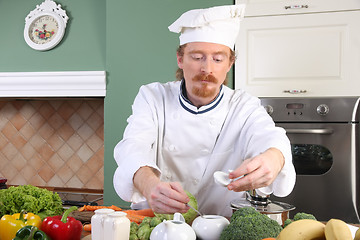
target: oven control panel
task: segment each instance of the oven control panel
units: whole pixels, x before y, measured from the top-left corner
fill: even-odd
[[[287,103],[285,106],[288,111],[287,114],[289,115],[293,114],[294,115],[303,115],[303,112],[305,105],[304,103],[297,102],[293,102],[291,103]]]
[[[271,115],[273,114],[273,110],[274,111],[272,106],[270,105],[265,105],[264,107],[268,114]]]
[[[317,110],[316,108],[318,114],[323,115],[325,115],[329,113],[329,107],[325,104],[320,104],[317,108]]]
[[[272,117],[274,121],[303,121],[314,122],[312,121],[321,122],[358,122],[359,116],[358,118],[359,97],[343,97],[321,98],[270,98],[260,98],[261,102],[268,114]]]

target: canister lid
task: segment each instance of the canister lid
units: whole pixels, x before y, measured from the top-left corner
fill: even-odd
[[[295,209],[295,206],[285,203],[274,201],[267,200],[270,202],[266,205],[256,205],[249,202],[250,201],[244,198],[245,199],[238,199],[231,201],[231,207],[234,209],[239,209],[245,207],[251,207],[255,208],[258,212],[266,214],[275,214],[285,212],[287,212]]]
[[[3,184],[7,182],[7,179],[5,178],[0,177],[0,184]]]

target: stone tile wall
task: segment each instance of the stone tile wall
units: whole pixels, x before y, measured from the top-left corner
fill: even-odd
[[[104,98],[68,98],[58,99],[54,98],[44,99],[0,99],[0,176],[8,179],[7,185],[14,185],[31,184],[36,186],[99,189],[103,189],[104,175],[103,171],[104,159]]]

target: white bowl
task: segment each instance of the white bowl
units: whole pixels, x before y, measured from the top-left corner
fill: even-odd
[[[220,237],[221,233],[225,227],[229,224],[230,224],[229,220],[222,216],[216,215],[203,215],[202,217],[200,216],[195,219],[192,224],[192,228],[193,228],[198,238],[206,240],[218,240]]]

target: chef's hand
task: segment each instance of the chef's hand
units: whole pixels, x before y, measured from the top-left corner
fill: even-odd
[[[229,174],[229,179],[235,179],[241,176],[245,176],[229,184],[227,188],[236,192],[245,191],[259,188],[267,186],[271,184],[275,179],[281,170],[283,166],[285,161],[283,155],[278,149],[274,148],[270,148],[263,153],[249,159],[247,159],[236,169]]]
[[[152,191],[147,198],[149,204],[155,213],[173,213],[177,212],[184,213],[188,211],[189,207],[184,205],[191,200],[189,198],[178,182],[160,182],[150,190]]]
[[[182,187],[179,182],[164,182],[160,181],[157,171],[150,167],[142,167],[135,173],[133,181],[136,188],[144,195],[153,211],[157,213],[173,213],[177,212],[184,213],[188,211],[189,207],[185,204],[190,201],[190,200],[186,193]]]

